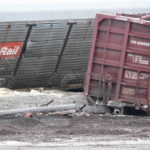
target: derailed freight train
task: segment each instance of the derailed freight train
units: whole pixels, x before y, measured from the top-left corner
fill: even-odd
[[[86,75],[85,84],[85,88],[84,88],[87,99],[90,103],[94,103],[99,102],[103,105],[107,105],[109,107],[114,109],[118,109],[118,113],[122,111],[126,107],[134,108],[143,110],[150,113],[150,15],[127,15],[123,14],[117,15],[97,14],[96,21],[94,30],[92,46],[89,59],[88,70]]]
[[[39,23],[33,22],[29,24],[25,22],[23,23],[1,23],[0,26],[0,81],[2,87],[17,88],[24,88],[40,86],[48,86],[52,85],[59,86],[63,86],[71,84],[81,84],[83,81],[84,73],[86,69],[87,65],[89,51],[91,46],[91,38],[93,27],[94,20],[86,19],[87,20],[82,19],[82,20],[67,21],[63,20],[62,21],[46,22],[42,21]]]
[[[110,1],[105,4],[105,2],[94,1],[86,2],[88,1],[75,3],[75,5],[66,3],[59,1],[59,9],[57,2],[48,2],[51,4],[41,3],[35,7],[39,3],[31,4],[30,7],[27,5],[18,5],[19,2],[15,3],[13,1],[11,6],[3,6],[0,10],[0,87],[19,88],[37,87],[46,86],[63,86],[63,87],[74,84],[83,84],[84,76],[87,66],[88,58],[91,45],[91,41],[94,23],[95,23],[95,14],[102,11],[114,13],[118,12],[127,13],[136,13],[147,12],[150,8],[142,1],[136,2],[137,6],[126,6],[125,3],[119,4],[117,0],[110,6]],[[100,5],[96,3],[102,3]],[[127,9],[124,9],[125,5]],[[134,0],[131,2],[134,3]]]

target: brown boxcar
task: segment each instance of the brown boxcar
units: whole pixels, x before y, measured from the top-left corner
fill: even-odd
[[[99,101],[106,105],[115,107],[132,106],[146,111],[150,110],[150,25],[149,16],[131,15],[123,15],[97,14],[96,19],[93,36],[92,44],[86,76],[84,88],[85,94],[89,102],[95,102]]]

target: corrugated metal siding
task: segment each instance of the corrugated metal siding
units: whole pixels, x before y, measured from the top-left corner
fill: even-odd
[[[20,65],[17,75],[15,78],[15,82],[14,87],[17,88],[24,87],[39,86],[58,85],[64,85],[69,83],[82,83],[84,75],[86,69],[89,52],[91,45],[91,39],[94,21],[95,20],[77,20],[73,26],[66,46],[63,55],[60,65],[57,71],[53,76],[52,74],[55,69],[56,64],[62,47],[68,30],[69,25],[68,25],[67,21],[58,22],[53,24],[39,24],[32,28],[30,37],[27,44],[27,48],[23,58]],[[77,79],[73,79],[77,77],[70,78],[69,81],[65,81],[66,76],[72,74],[73,74],[80,77]],[[80,81],[74,81],[78,80]]]
[[[11,42],[20,41],[24,41],[26,35],[27,29],[26,25],[25,24],[21,25],[20,23],[20,25],[14,24],[11,24],[7,25],[0,25],[0,42]]]
[[[53,69],[53,67],[57,59],[56,57],[52,56],[44,56],[40,57],[35,57],[23,58],[21,65],[18,71],[18,75],[16,77],[16,81],[14,85],[14,87],[20,88],[21,87],[26,87],[43,86],[47,86],[49,81],[50,75]]]
[[[27,30],[27,28],[25,24],[23,25],[5,25],[1,24],[0,27],[0,42],[13,42],[18,41],[23,42],[25,38]],[[12,77],[12,74],[15,68],[16,63],[18,58],[8,58],[4,59],[0,59],[0,79],[5,80],[4,86],[9,86],[9,83]]]
[[[87,21],[89,20],[83,22],[79,22],[73,26],[68,42],[63,55],[62,60],[55,78],[54,83],[55,84],[59,85],[64,86],[68,84],[72,84],[74,83],[78,84],[79,83],[83,83],[84,74],[86,70],[87,66],[89,52],[91,47],[91,37],[93,29],[94,21]]]
[[[47,86],[51,75],[53,70],[54,70],[55,65],[58,58],[58,55],[62,46],[64,37],[65,37],[67,29],[67,22],[65,21],[66,22],[62,22],[51,24],[39,24],[34,27],[33,28],[27,44],[27,48],[24,57],[22,61],[16,78],[15,87],[20,87],[25,86],[23,87],[38,86]]]

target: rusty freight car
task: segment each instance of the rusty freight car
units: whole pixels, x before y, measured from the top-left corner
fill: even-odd
[[[99,102],[113,108],[117,108],[120,110],[125,106],[132,107],[146,111],[150,111],[150,20],[149,22],[150,16],[132,15],[117,15],[101,14],[97,14],[96,21],[94,29],[92,46],[90,54],[88,68],[85,81],[85,86],[84,88],[86,97],[89,102]]]

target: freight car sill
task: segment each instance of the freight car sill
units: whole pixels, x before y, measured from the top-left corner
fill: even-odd
[[[118,108],[122,108],[128,105],[126,103],[125,103],[113,101],[108,101],[107,107],[108,106],[109,107]],[[129,106],[132,106],[133,108],[133,104],[129,104]]]

